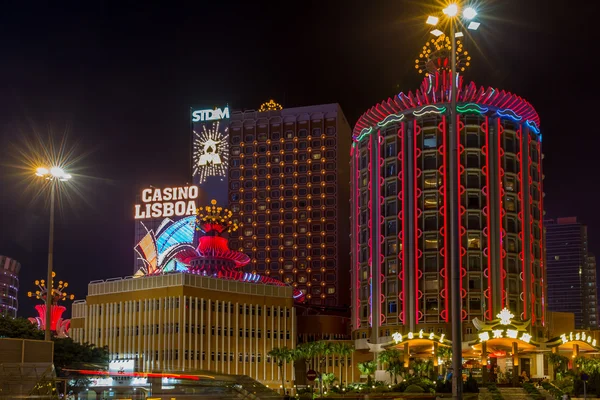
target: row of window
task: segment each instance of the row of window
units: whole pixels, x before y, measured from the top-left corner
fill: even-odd
[[[279,140],[283,138],[287,140],[291,140],[297,137],[300,138],[308,138],[309,134],[308,130],[303,128],[297,129],[297,131],[291,130],[286,130],[283,136],[280,130],[272,130],[269,132],[254,132],[254,127],[245,127],[243,135],[239,127],[230,127],[231,144],[236,144],[241,143],[243,138],[243,142],[252,142],[256,141],[260,142],[270,140]],[[336,132],[335,126],[327,126],[325,129],[325,136],[335,136]],[[310,134],[311,137],[322,137],[322,132],[321,128],[313,128]]]
[[[292,151],[295,149],[318,149],[322,147],[332,148],[336,146],[336,138],[327,138],[323,140],[320,138],[313,138],[310,140],[305,140],[296,142],[294,141],[286,141],[282,142],[274,141],[270,141],[267,143],[262,143],[255,146],[252,144],[246,144],[243,146],[231,146],[230,153],[235,156],[240,155],[243,151],[243,154],[248,155],[267,154],[269,152],[273,153],[283,151],[281,150]]]
[[[162,329],[160,324],[137,326],[129,326],[123,327],[124,336],[132,336],[157,334],[175,334],[179,333],[180,327],[180,323],[174,323],[170,324],[162,324]],[[234,337],[234,327],[220,327],[210,326],[210,336],[225,336]],[[239,328],[239,338],[262,338],[262,329],[247,329]],[[266,330],[266,339],[290,339],[290,335],[289,331]],[[207,330],[204,324],[200,330],[200,325],[193,325],[185,324],[185,328],[184,333],[198,334],[207,335]],[[120,327],[104,328],[105,333],[108,337],[113,336],[120,336]],[[98,339],[102,336],[103,329],[98,328]]]
[[[262,309],[265,308],[267,316],[277,316],[278,313],[280,317],[290,317],[290,309],[279,308],[279,312],[276,308],[272,310],[270,306],[246,305],[238,305],[238,315],[262,315]],[[132,312],[135,308],[135,312],[143,312],[157,310],[161,310],[160,299],[137,301],[130,305],[126,303],[124,305],[125,312]],[[230,303],[225,303],[218,301],[212,301],[210,304],[210,310],[214,312],[235,313],[235,305]],[[117,303],[112,305],[112,309],[109,304],[101,305],[96,308],[90,308],[90,315],[102,315],[103,310],[112,313],[118,314],[121,310],[121,305]],[[185,309],[200,309],[207,311],[208,300],[200,299],[196,301],[187,297],[185,300]],[[179,298],[168,298],[163,300],[162,309],[178,309],[180,305]],[[97,310],[97,314],[93,313]]]

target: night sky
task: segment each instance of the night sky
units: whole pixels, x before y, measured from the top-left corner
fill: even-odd
[[[65,136],[79,158],[71,170],[75,178],[69,198],[61,197],[55,232],[55,269],[60,279],[67,279],[77,299],[84,298],[88,281],[132,274],[135,193],[141,185],[184,184],[189,177],[189,106],[213,106],[228,103],[234,109],[254,109],[272,97],[286,107],[338,102],[352,126],[367,108],[397,93],[416,89],[421,81],[413,63],[425,41],[431,37],[424,22],[429,1],[376,0],[369,2],[328,0],[298,2],[228,1],[162,2],[165,6],[135,2],[81,2],[51,7],[44,2],[4,2],[0,14],[0,253],[22,261],[19,315],[31,316],[33,302],[25,296],[36,278],[45,277],[47,265],[48,209],[42,200],[34,200],[33,180],[24,174],[26,146],[52,132],[56,141]],[[597,169],[599,134],[594,110],[598,87],[595,37],[591,32],[600,10],[561,1],[559,9],[544,0],[499,0],[479,2],[481,27],[466,45],[474,60],[465,80],[514,92],[532,103],[540,115],[543,138],[546,218],[576,215],[589,226],[590,250],[600,255],[600,215],[597,211]]]

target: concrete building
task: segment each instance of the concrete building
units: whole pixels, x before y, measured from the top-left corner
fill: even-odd
[[[112,360],[135,360],[136,370],[144,372],[209,371],[217,373],[247,375],[265,384],[279,388],[282,380],[277,362],[267,355],[270,350],[277,347],[296,347],[296,319],[291,287],[271,286],[186,273],[174,273],[146,277],[90,282],[87,299],[74,302],[71,323],[71,337],[81,343],[87,342],[100,346],[108,346]],[[293,382],[291,365],[285,365],[284,381]]]
[[[553,311],[572,312],[575,316],[575,329],[598,329],[596,273],[595,257],[589,255],[587,226],[578,221],[576,217],[563,218],[550,219],[545,222],[546,232],[548,303],[549,310]]]
[[[21,265],[18,261],[8,257],[0,255],[0,314],[15,317],[17,316],[18,307],[19,273]]]
[[[232,247],[244,252],[252,259],[246,270],[267,275],[292,285],[306,294],[307,303],[315,305],[340,306],[349,305],[349,223],[348,218],[349,176],[350,127],[338,103],[260,112],[232,112],[229,127],[229,203],[232,210],[239,214],[240,230],[232,236]]]

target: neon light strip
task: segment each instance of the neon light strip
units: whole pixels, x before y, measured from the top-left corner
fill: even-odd
[[[487,113],[489,109],[487,107],[483,107],[475,103],[466,103],[468,104],[458,106],[456,107],[458,112],[461,113],[477,113],[482,114]]]
[[[372,310],[373,304],[372,292],[373,278],[372,270],[373,268],[373,259],[372,236],[375,229],[373,226],[373,209],[372,198],[373,190],[372,173],[372,169],[374,166],[373,160],[368,164],[369,180],[369,198],[368,202],[369,216],[368,229],[369,227],[369,238],[368,242],[369,254],[369,285],[369,325],[372,326],[373,308]],[[371,157],[372,145],[371,139],[368,143],[368,149],[369,157]],[[374,165],[378,168],[380,166]]]
[[[449,251],[448,246],[448,205],[447,196],[448,190],[447,177],[448,173],[447,156],[448,151],[446,138],[447,128],[447,120],[445,114],[442,117],[442,139],[444,149],[443,154],[443,172],[444,170],[443,178],[444,186],[443,199],[445,212],[444,213],[444,272],[445,304],[446,315],[444,319],[446,323],[449,322],[450,311],[449,304],[449,267],[449,259],[448,255]]]
[[[419,300],[418,295],[419,291],[418,264],[419,239],[418,234],[419,229],[418,226],[418,217],[417,208],[418,200],[417,193],[418,189],[417,178],[417,152],[418,148],[417,143],[417,138],[419,134],[420,128],[415,120],[413,130],[414,131],[413,138],[413,180],[414,178],[413,187],[414,192],[413,205],[413,213],[415,222],[414,237],[415,242],[414,247],[415,252],[414,259],[414,274],[415,284],[414,288],[415,294],[415,317],[418,325],[419,319]]]
[[[354,218],[355,216],[355,230],[356,228],[355,236],[357,253],[355,256],[355,276],[356,280],[355,284],[356,296],[355,318],[357,330],[361,326],[360,319],[360,253],[361,255],[360,246],[360,213],[361,215],[360,206],[360,153],[357,148],[354,155],[355,171],[355,176],[356,204]]]
[[[427,105],[418,110],[413,111],[413,115],[419,117],[420,117],[427,114],[433,113],[437,114],[441,114],[445,112],[446,111],[446,107],[439,107],[432,105]]]
[[[502,134],[504,130],[501,124],[501,120],[497,118],[498,146],[498,152],[497,150],[498,158],[498,192],[500,216],[500,227],[499,231],[501,244],[500,249],[500,276],[501,298],[502,306],[506,305],[504,274],[504,248],[503,243],[507,242],[503,239],[503,233],[505,233],[502,212],[504,210],[504,206],[502,192],[503,183],[502,173],[504,170],[502,167],[502,158],[501,153],[502,147],[501,142]]]
[[[535,122],[531,120],[527,120],[526,122],[527,126],[537,134],[541,133]]]
[[[537,144],[538,156],[538,170],[539,186],[540,197],[539,204],[540,218],[538,222],[539,226],[540,236],[539,244],[540,242],[540,269],[542,293],[542,325],[545,326],[545,315],[546,311],[545,307],[546,289],[545,285],[546,277],[544,260],[543,253],[544,246],[543,221],[543,190],[542,167],[542,159],[541,142]],[[541,141],[541,134],[540,139]]]
[[[378,291],[379,313],[379,320],[378,327],[382,324],[385,319],[383,311],[384,299],[382,287],[384,285],[385,279],[381,272],[383,269],[383,265],[385,262],[385,257],[383,257],[382,247],[383,243],[382,238],[381,229],[377,229],[377,249],[379,249],[379,267],[376,283],[379,289]],[[381,173],[381,169],[379,166],[383,165],[384,160],[381,156],[381,145],[382,139],[380,129],[377,133],[376,154],[376,159],[378,163],[377,173],[379,189],[378,202],[376,210],[379,210],[379,219],[381,219],[381,206],[383,198],[381,193],[383,185],[379,184],[382,180]]]
[[[460,284],[461,302],[462,304],[463,282],[462,274],[463,268],[462,258],[463,244],[461,230],[462,226],[461,203],[461,186],[462,188],[460,169],[461,165],[460,158],[460,147],[461,143],[460,126],[460,118],[457,114],[455,117],[457,119],[456,123],[457,129],[456,135],[457,135],[456,141],[458,150],[456,155],[457,161],[457,184],[458,188],[456,196],[458,197],[457,206],[458,204],[458,219],[459,245],[459,270]],[[463,320],[461,311],[461,321]]]
[[[521,229],[523,236],[521,246],[523,252],[522,261],[522,270],[523,278],[522,282],[523,298],[523,319],[527,319],[527,296],[526,273],[526,262],[524,242],[525,238],[525,234],[524,230],[525,226],[525,205],[529,203],[525,201],[524,197],[525,193],[525,185],[524,172],[522,167],[524,162],[527,167],[530,160],[528,156],[529,152],[526,153],[523,145],[524,141],[522,127],[520,126],[517,133],[521,135],[521,146],[519,146],[521,162],[521,184],[519,196],[521,215],[520,219],[521,221]],[[527,162],[523,157],[527,156]],[[530,225],[530,235],[532,233]],[[530,255],[531,253],[531,249],[529,249]],[[530,245],[531,247],[531,240]]]
[[[522,117],[521,116],[517,114],[511,109],[503,109],[505,110],[498,109],[496,112],[498,116],[505,118],[509,118],[513,120],[514,121],[521,121]]]
[[[492,234],[491,225],[491,213],[490,194],[491,184],[490,173],[491,175],[490,166],[491,151],[489,139],[489,119],[486,115],[485,120],[485,126],[486,154],[486,183],[487,187],[486,196],[487,213],[488,243],[488,252],[487,256],[488,262],[488,299],[489,315],[488,319],[492,320],[494,315],[493,306],[492,277],[491,246],[492,242],[491,241]]]
[[[405,267],[406,263],[405,242],[405,238],[406,234],[404,226],[405,212],[405,199],[406,197],[404,191],[405,173],[404,162],[404,124],[401,124],[398,134],[400,139],[400,149],[398,155],[400,161],[402,178],[401,181],[401,188],[400,192],[402,193],[401,208],[401,213],[402,217],[401,221],[402,233],[401,241],[402,247],[402,261],[401,259],[402,277],[401,281],[402,287],[402,310],[403,310],[401,323],[406,324],[406,292],[404,284],[404,280],[406,272]]]
[[[381,121],[377,123],[378,126],[383,128],[384,127],[392,123],[397,122],[398,122],[404,119],[404,114],[391,114]]]
[[[360,133],[356,139],[355,137],[355,141],[360,141],[372,133],[373,129],[372,127],[368,128],[364,128]]]

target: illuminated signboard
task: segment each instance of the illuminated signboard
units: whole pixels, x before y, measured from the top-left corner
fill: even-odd
[[[210,109],[196,110],[192,111],[192,122],[211,121],[219,120],[224,119],[229,119],[229,107],[225,107],[224,109],[218,108],[214,109]]]
[[[574,341],[581,341],[586,342],[590,344],[595,347],[597,343],[596,339],[595,339],[591,336],[585,332],[578,332],[574,334],[573,332],[568,333],[570,334],[563,333],[560,337],[562,344],[563,344]]]
[[[134,372],[135,364],[135,360],[115,360],[109,362],[109,372],[118,373],[116,374],[123,373],[129,373]]]
[[[449,342],[445,338],[445,334],[441,334],[440,336],[435,335],[433,332],[427,333],[422,329],[418,332],[408,332],[405,336],[398,332],[392,333],[392,339],[396,344],[401,343],[406,340],[419,339],[428,339],[433,341],[436,340],[440,343],[444,343]]]
[[[193,151],[192,155],[193,169],[192,173],[195,183],[200,185],[207,181],[208,177],[217,177],[221,180],[226,177],[229,158],[229,128],[228,124],[229,114],[229,108],[225,107],[223,110],[219,108],[212,110],[208,109],[192,111],[193,135]]]
[[[196,210],[196,200],[199,195],[199,190],[197,186],[186,186],[184,187],[171,187],[162,189],[156,188],[148,188],[143,190],[141,196],[142,204],[135,204],[134,218],[138,220],[141,219],[160,218],[177,216],[178,217],[194,215]]]

